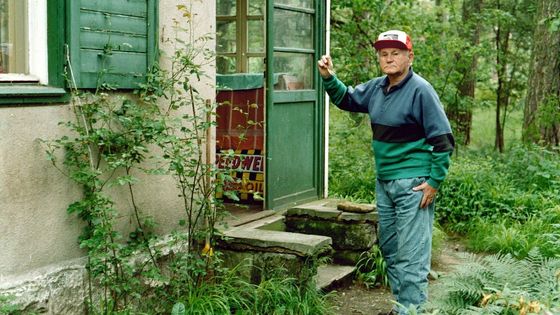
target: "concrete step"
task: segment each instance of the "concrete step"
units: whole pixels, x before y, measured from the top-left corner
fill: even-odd
[[[333,290],[335,288],[345,285],[351,281],[356,270],[356,266],[346,266],[330,264],[327,264],[318,266],[317,274],[315,278],[316,285],[317,289],[326,292]]]

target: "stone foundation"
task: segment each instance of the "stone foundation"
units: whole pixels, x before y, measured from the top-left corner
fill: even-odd
[[[0,295],[6,296],[15,298],[10,303],[18,306],[17,309],[21,310],[25,313],[52,314],[84,314],[85,310],[84,301],[86,296],[87,280],[87,274],[85,268],[85,260],[79,259],[60,264],[39,269],[25,275],[25,277],[13,277],[0,279]]]

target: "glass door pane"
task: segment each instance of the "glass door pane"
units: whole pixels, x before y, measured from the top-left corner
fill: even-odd
[[[314,62],[312,54],[281,52],[274,52],[274,67],[275,73],[278,77],[275,86],[275,90],[292,90],[313,89],[313,70]]]
[[[315,55],[314,42],[314,23],[315,15],[314,11],[281,5],[274,8],[274,58],[273,66],[275,77],[274,90],[304,90],[313,89],[314,53]],[[277,3],[294,5],[299,4],[292,1],[281,0],[276,2]],[[312,1],[301,1],[308,4],[312,4]]]
[[[314,5],[314,1],[312,0],[276,0],[275,3],[277,4],[281,4],[295,7],[300,8],[313,9]]]
[[[275,20],[275,47],[287,47],[298,48],[313,49],[313,15],[308,13],[291,11],[280,9],[276,9]]]
[[[248,0],[248,15],[255,15],[264,16],[265,10],[265,1],[263,0]]]

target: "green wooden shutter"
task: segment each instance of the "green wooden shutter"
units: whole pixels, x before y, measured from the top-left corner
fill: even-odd
[[[106,83],[121,89],[129,89],[138,87],[138,83],[144,82],[146,73],[156,58],[157,28],[157,0],[67,0],[68,34],[68,49],[73,78],[78,88],[96,88],[99,84]]]

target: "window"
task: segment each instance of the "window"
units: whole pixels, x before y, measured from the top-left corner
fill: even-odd
[[[48,84],[47,69],[47,55],[43,52],[47,51],[46,28],[47,30],[46,11],[46,0],[30,0],[26,1],[18,0],[0,0],[0,82],[4,83],[9,82],[38,82],[44,84]],[[28,35],[33,34],[33,37]]]
[[[264,72],[265,39],[264,32],[265,29],[264,24],[265,0],[217,0],[217,29],[218,33],[217,42],[217,72],[221,74],[242,73],[257,73]]]
[[[0,0],[0,104],[10,104],[62,102],[69,98],[65,88],[69,86],[66,78],[72,79],[78,88],[96,88],[98,84],[107,83],[114,87],[125,89],[135,88],[144,81],[147,71],[157,57],[157,0],[113,0],[109,1],[73,0]]]

